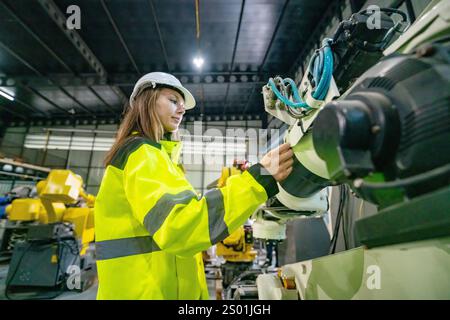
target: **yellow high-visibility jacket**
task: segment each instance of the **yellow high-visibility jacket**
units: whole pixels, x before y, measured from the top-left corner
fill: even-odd
[[[207,192],[203,197],[199,197],[178,166],[173,160],[176,149],[180,149],[180,142],[164,141],[157,143],[142,137],[134,136],[122,146],[106,169],[95,204],[96,252],[99,282],[97,299],[209,299],[201,252],[225,238],[245,222],[248,217],[267,199],[279,192],[273,176],[262,174],[262,166],[258,163],[242,174],[230,177],[224,187]]]

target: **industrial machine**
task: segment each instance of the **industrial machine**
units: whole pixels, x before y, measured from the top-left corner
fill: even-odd
[[[280,186],[280,194],[269,201],[259,214],[261,224],[278,216],[278,225],[282,225],[283,219],[323,214],[329,210],[326,191],[330,186],[342,185],[342,197],[350,193],[377,206],[378,212],[370,215],[360,214],[354,225],[356,248],[323,257],[282,266],[278,272],[259,275],[256,282],[260,299],[450,299],[450,289],[450,123],[450,3],[446,1],[432,1],[412,26],[408,27],[405,14],[395,9],[382,9],[380,15],[380,28],[368,29],[367,24],[370,14],[367,9],[355,14],[348,20],[341,23],[333,36],[322,41],[322,45],[313,56],[299,85],[291,79],[271,78],[263,88],[265,110],[288,125],[284,139],[293,147],[295,158],[293,172]],[[346,216],[341,200],[335,225]],[[263,233],[278,237],[277,229],[266,228]],[[397,33],[403,33],[390,45]],[[337,236],[335,229],[331,245]]]
[[[78,278],[74,287],[79,290],[87,288],[92,282],[95,275],[92,244],[94,240],[94,212],[93,208],[95,197],[86,193],[83,188],[82,178],[69,170],[52,170],[46,179],[39,182],[36,187],[38,198],[16,198],[7,209],[8,215],[8,224],[5,228],[2,244],[3,254],[12,252],[11,260],[6,283],[6,296],[10,298],[13,292],[30,292],[44,291],[44,295],[36,293],[36,297],[48,297],[49,291],[53,291],[54,296],[58,294],[67,286],[66,281],[72,270],[76,270]]]
[[[226,261],[221,265],[222,283],[223,288],[226,290],[235,277],[251,268],[257,254],[253,247],[253,232],[251,224],[248,223],[239,228],[225,239],[216,244],[216,249],[215,254],[223,258]],[[208,188],[213,188],[225,186],[227,179],[233,175],[240,174],[249,167],[249,161],[243,161],[235,160],[232,166],[228,167],[223,167],[220,178],[208,185]]]
[[[6,209],[10,210],[10,205],[13,200],[20,198],[25,198],[34,197],[35,193],[36,193],[36,189],[34,186],[30,185],[22,185],[12,189],[12,190],[4,195],[5,196],[0,197],[0,219],[6,219],[7,217],[7,213]]]

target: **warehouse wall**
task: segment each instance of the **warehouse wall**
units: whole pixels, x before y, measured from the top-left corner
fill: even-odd
[[[11,127],[6,128],[4,135],[0,143],[0,155],[40,166],[52,168],[65,168],[70,169],[82,177],[89,193],[97,193],[104,172],[103,161],[107,151],[83,150],[67,150],[37,149],[27,148],[24,144],[27,135],[46,135],[46,129],[73,129],[94,130],[98,132],[52,132],[50,136],[67,137],[68,143],[77,137],[102,138],[112,138],[118,127],[118,124],[98,124],[96,125],[55,126]],[[188,179],[198,192],[205,192],[208,184],[219,178],[224,163],[228,166],[232,164],[234,157],[224,157],[222,163],[214,164],[202,162],[184,164]],[[261,120],[230,120],[228,121],[217,121],[203,122],[201,128],[201,134],[211,135],[213,133],[225,135],[230,129],[241,129],[241,133],[251,129],[258,133],[262,125]],[[0,180],[0,194],[7,192],[14,186],[21,184],[31,184],[27,181],[13,180]],[[246,153],[240,159],[250,159],[255,163],[258,158],[258,154],[254,152]],[[194,135],[194,123],[186,122],[182,124],[182,128]],[[109,133],[102,133],[97,131],[109,131]]]

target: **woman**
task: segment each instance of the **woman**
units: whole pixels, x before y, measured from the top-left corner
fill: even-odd
[[[225,238],[245,222],[248,217],[267,199],[278,192],[276,181],[280,181],[287,177],[292,169],[292,150],[285,144],[264,156],[260,164],[254,165],[241,175],[229,178],[226,187],[213,190],[199,198],[176,163],[181,143],[162,139],[170,134],[176,132],[186,110],[195,107],[195,101],[191,93],[173,76],[165,73],[155,72],[143,76],[136,84],[130,99],[130,105],[118,131],[117,138],[106,158],[106,169],[95,204],[96,248],[99,282],[98,299],[209,299],[201,252]],[[270,174],[265,175],[260,171],[264,166]],[[280,161],[278,166],[274,158]]]

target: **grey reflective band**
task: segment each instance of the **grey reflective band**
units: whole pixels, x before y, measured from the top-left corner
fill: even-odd
[[[95,243],[96,253],[97,260],[105,260],[129,256],[134,255],[150,253],[156,251],[160,251],[160,249],[151,236],[142,236],[140,237],[135,237],[101,241]]]
[[[224,221],[225,210],[224,207],[224,201],[222,193],[219,189],[215,189],[208,192],[204,195],[207,201],[208,215],[209,226],[210,240],[212,245],[219,242],[229,236],[228,228]]]
[[[167,217],[173,209],[177,204],[188,204],[193,198],[197,198],[197,195],[191,190],[186,190],[177,194],[170,194],[166,193],[159,199],[153,207],[146,215],[144,219],[144,225],[150,234],[150,235],[154,235],[156,232],[162,225]]]

